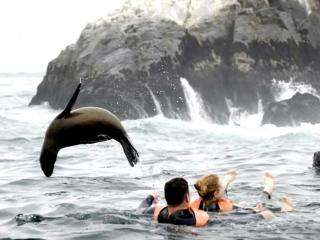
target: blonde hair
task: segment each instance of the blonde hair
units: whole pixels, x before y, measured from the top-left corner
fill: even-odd
[[[200,197],[204,199],[208,199],[212,198],[213,194],[220,191],[220,187],[219,178],[218,176],[214,174],[209,174],[211,175],[207,175],[197,180],[197,181],[194,185],[194,186],[198,193]]]

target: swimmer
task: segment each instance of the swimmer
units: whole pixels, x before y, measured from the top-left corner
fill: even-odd
[[[205,176],[198,180],[194,185],[194,186],[198,193],[200,197],[192,202],[191,205],[195,208],[207,211],[214,212],[214,211],[227,212],[233,210],[235,207],[232,201],[224,197],[224,195],[227,191],[227,189],[230,184],[236,177],[236,171],[233,170],[228,172],[224,178],[220,181],[218,176],[213,174]]]
[[[155,221],[159,223],[163,223],[179,225],[185,225],[190,226],[201,227],[206,226],[209,220],[209,217],[207,213],[201,210],[194,208],[190,205],[190,195],[189,191],[188,182],[183,178],[173,178],[165,184],[164,188],[165,198],[168,205],[162,205],[158,203],[159,193],[154,193],[150,195],[140,204],[139,208],[143,213],[148,214],[152,214]]]
[[[229,171],[222,181],[220,181],[218,176],[213,174],[205,176],[198,180],[195,185],[194,185],[200,197],[196,200],[192,201],[191,206],[197,209],[204,210],[208,212],[226,212],[231,211],[240,207],[234,204],[230,199],[226,199],[224,195],[230,183],[235,179],[236,175],[236,171]],[[268,171],[264,176],[264,186],[263,193],[266,194],[268,199],[271,199],[272,194],[274,186],[274,180],[272,174]],[[272,212],[264,208],[262,203],[258,203],[255,208],[248,208],[256,213],[260,214],[263,218],[269,220],[273,218]],[[294,210],[293,205],[291,201],[287,196],[282,199],[281,208],[281,212],[289,212]]]

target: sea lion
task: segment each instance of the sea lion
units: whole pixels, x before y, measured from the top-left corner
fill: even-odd
[[[80,144],[90,144],[113,139],[119,142],[122,146],[124,152],[132,168],[139,160],[139,153],[133,146],[126,132],[119,119],[112,113],[102,108],[94,107],[84,107],[71,111],[79,94],[81,86],[81,80],[73,95],[65,108],[50,124],[47,129],[40,156],[41,169],[48,178],[52,175],[57,156],[60,149]]]

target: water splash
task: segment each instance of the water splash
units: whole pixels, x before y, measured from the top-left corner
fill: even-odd
[[[185,97],[189,114],[191,121],[196,122],[206,122],[206,123],[210,122],[210,118],[206,113],[204,109],[204,105],[201,97],[190,85],[186,78],[180,78],[181,83]]]
[[[240,120],[241,113],[239,108],[233,106],[233,104],[231,100],[227,98],[225,98],[226,103],[230,113],[229,120],[229,125],[239,125],[239,118]]]
[[[146,87],[148,90],[152,98],[156,108],[157,115],[164,116],[163,112],[162,111],[160,102],[158,101],[153,92],[150,88],[150,87],[146,85]]]
[[[260,99],[257,103],[257,113],[253,114],[251,114],[237,107],[235,107],[231,100],[226,98],[226,102],[230,113],[229,121],[229,125],[234,126],[249,127],[253,127],[253,126],[257,127],[260,126],[263,115],[263,111],[262,100]]]
[[[301,5],[305,8],[309,16],[312,12],[312,8],[311,8],[309,0],[298,0]]]
[[[275,89],[275,100],[278,101],[289,99],[295,94],[298,92],[302,93],[309,93],[320,98],[317,94],[316,90],[309,84],[295,83],[292,78],[291,78],[289,82],[283,81],[279,81],[275,79],[272,80],[272,84]]]

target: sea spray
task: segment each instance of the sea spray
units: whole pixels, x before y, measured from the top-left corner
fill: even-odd
[[[210,117],[206,114],[201,96],[192,88],[188,81],[184,78],[180,78],[181,83],[186,101],[188,111],[191,121],[198,122],[210,122]]]
[[[272,79],[272,83],[274,90],[274,96],[276,101],[280,101],[282,100],[289,99],[295,94],[298,92],[302,94],[304,93],[308,93],[313,95],[319,98],[320,96],[318,96],[316,90],[309,84],[298,83],[294,82],[292,78],[287,83],[287,81]]]
[[[153,92],[150,88],[150,87],[146,85],[146,87],[148,90],[152,98],[155,105],[155,108],[157,109],[155,109],[157,113],[157,115],[164,116],[164,115],[161,108],[161,103],[158,101]]]
[[[243,111],[240,107],[235,107],[231,99],[226,98],[227,107],[228,107],[230,114],[229,121],[229,125],[251,127],[255,126],[256,127],[260,126],[263,115],[263,111],[262,100],[260,99],[257,103],[257,112],[253,114],[248,113],[247,111]]]

